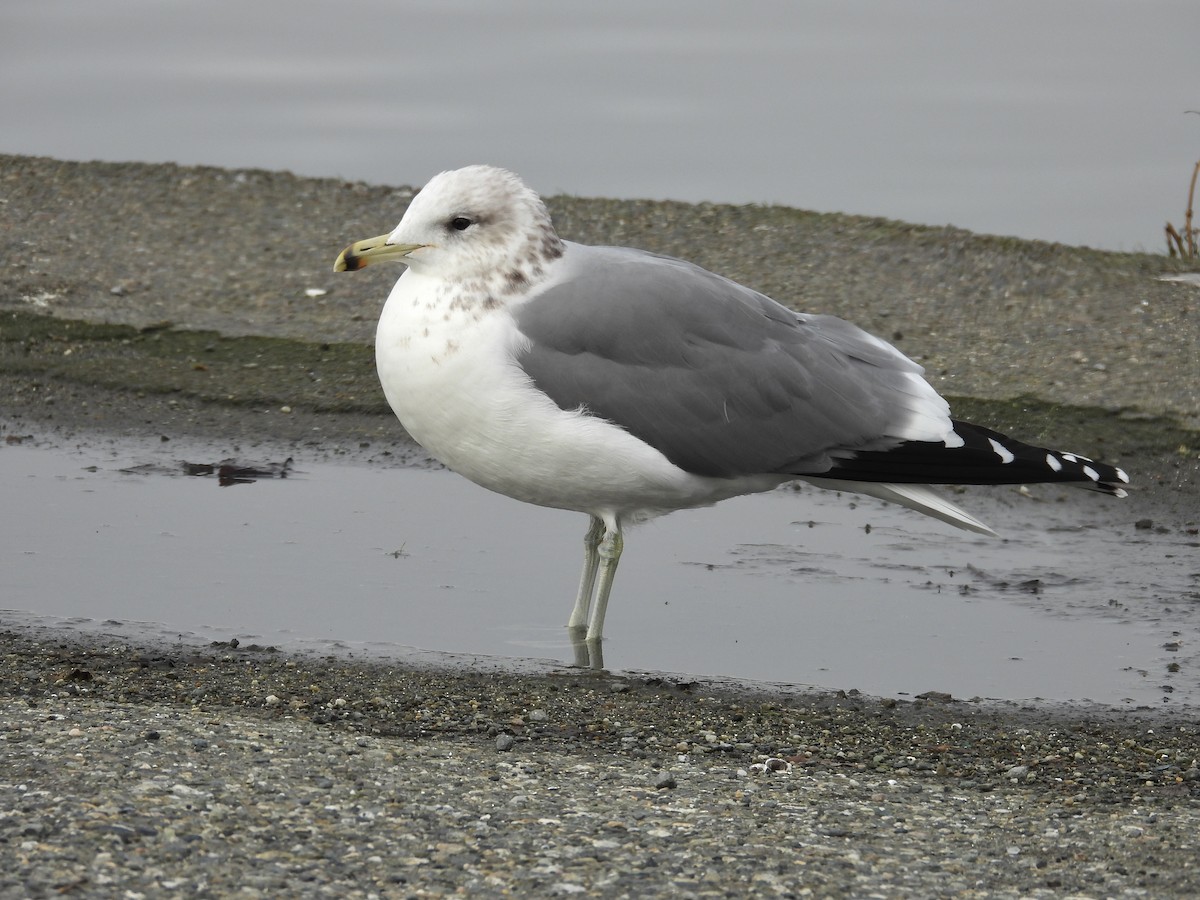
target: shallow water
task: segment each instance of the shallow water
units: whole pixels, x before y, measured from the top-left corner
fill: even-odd
[[[1033,698],[1179,706],[1200,701],[1193,656],[1196,637],[1196,543],[1134,529],[1113,500],[1058,489],[1037,494],[1070,502],[1031,500],[1013,492],[962,497],[962,502],[1008,536],[1001,540],[978,537],[883,503],[806,488],[736,499],[710,509],[677,513],[630,533],[606,624],[605,663],[610,669],[665,672],[865,691],[880,696],[910,696],[928,690],[1001,699]],[[586,519],[579,514],[530,507],[484,491],[447,472],[297,460],[289,476],[220,488],[215,477],[185,477],[177,461],[208,462],[176,449],[92,446],[70,452],[11,445],[0,450],[0,486],[8,514],[0,518],[0,622],[77,627],[139,637],[255,641],[288,648],[388,656],[411,656],[411,648],[460,655],[572,662],[575,658],[564,625],[573,598]]]

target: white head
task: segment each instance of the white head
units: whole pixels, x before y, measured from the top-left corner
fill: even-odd
[[[554,231],[548,213],[540,198],[513,173],[494,167],[477,165],[438,174],[415,196],[399,224],[390,234],[354,243],[339,256],[334,270],[353,270],[383,259],[399,259],[415,271],[455,282],[478,282],[506,293],[517,292],[540,277],[546,264],[562,255],[564,245]]]

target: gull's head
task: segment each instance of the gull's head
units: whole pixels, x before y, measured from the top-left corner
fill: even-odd
[[[540,276],[547,263],[563,254],[563,244],[554,231],[547,211],[539,196],[511,172],[490,166],[477,165],[438,174],[416,195],[398,225],[391,233],[351,244],[335,261],[335,271],[355,270],[378,261],[390,259],[402,262],[417,271],[451,280],[500,280],[511,288],[524,285]]]

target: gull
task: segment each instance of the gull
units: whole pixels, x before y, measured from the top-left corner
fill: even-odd
[[[394,231],[349,245],[335,261],[335,271],[355,270],[388,259],[406,264],[379,316],[375,345],[378,374],[388,403],[412,438],[448,468],[486,488],[528,503],[588,513],[583,570],[568,626],[574,638],[598,649],[626,527],[675,510],[700,507],[802,478],[821,487],[865,494],[905,506],[971,532],[995,535],[989,527],[931,490],[930,484],[1013,484],[1063,482],[1120,497],[1129,479],[1122,470],[1077,454],[1037,447],[953,418],[948,404],[924,378],[922,368],[888,343],[835,316],[798,313],[741,284],[679,259],[628,248],[583,245],[560,239],[539,196],[508,170],[478,165],[439,173],[414,197]]]

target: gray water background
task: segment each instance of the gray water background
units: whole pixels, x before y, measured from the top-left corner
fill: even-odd
[[[1114,249],[1163,251],[1165,220],[1181,228],[1190,169],[1200,154],[1200,110],[1200,5],[1192,0],[1130,3],[1107,0],[1016,0],[984,4],[946,0],[831,3],[688,0],[578,4],[538,0],[429,2],[273,0],[166,3],[156,0],[17,0],[0,5],[0,151],[80,159],[127,160],[277,169],[386,184],[419,184],[439,170],[480,161],[511,167],[543,193],[784,204]]]

